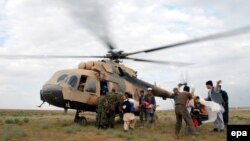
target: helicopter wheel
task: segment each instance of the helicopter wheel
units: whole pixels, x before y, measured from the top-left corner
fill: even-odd
[[[80,125],[86,125],[87,123],[87,119],[83,116],[81,116],[79,115],[81,111],[82,112],[81,110],[77,110],[76,113],[74,120],[74,123],[76,123]]]
[[[83,116],[84,117],[79,117],[76,119],[74,119],[74,122],[80,125],[81,125],[85,126],[87,123],[87,119]]]

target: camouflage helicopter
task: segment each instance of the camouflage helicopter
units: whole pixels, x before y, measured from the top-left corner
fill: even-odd
[[[84,124],[86,123],[86,118],[83,116],[79,117],[79,111],[88,111],[95,112],[97,108],[98,98],[100,95],[102,87],[106,86],[110,92],[114,88],[118,94],[123,94],[124,92],[128,92],[132,94],[132,96],[135,101],[136,111],[139,112],[139,105],[138,103],[140,90],[145,90],[150,87],[151,87],[155,96],[160,97],[164,99],[168,98],[172,93],[154,85],[144,81],[137,78],[137,72],[134,70],[122,64],[121,61],[125,59],[130,60],[143,62],[163,64],[184,65],[189,65],[188,63],[174,62],[163,61],[155,60],[149,60],[137,58],[132,58],[128,56],[133,55],[140,53],[148,53],[165,49],[182,46],[183,45],[214,39],[222,38],[244,33],[246,33],[249,29],[249,27],[245,27],[234,30],[227,32],[215,34],[181,42],[160,47],[152,48],[130,53],[126,53],[123,51],[114,51],[115,48],[113,46],[109,41],[104,41],[104,42],[109,50],[105,56],[67,56],[45,55],[0,55],[0,58],[12,58],[10,59],[31,58],[35,59],[44,58],[101,58],[104,60],[96,61],[83,62],[79,64],[78,68],[61,70],[54,73],[54,74],[43,86],[40,92],[40,96],[43,103],[38,107],[40,107],[46,102],[52,105],[63,108],[67,111],[67,109],[76,109],[75,122],[77,116],[77,122]]]

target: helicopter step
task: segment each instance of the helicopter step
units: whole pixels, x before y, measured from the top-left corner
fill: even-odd
[[[74,119],[74,123],[76,123],[80,125],[84,125],[83,126],[87,125],[87,121],[86,117],[78,115],[82,112],[84,112],[80,110],[76,110],[75,118]]]

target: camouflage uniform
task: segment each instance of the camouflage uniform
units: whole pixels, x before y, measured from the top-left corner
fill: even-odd
[[[100,128],[105,128],[103,129],[107,128],[108,124],[108,119],[107,115],[108,109],[108,102],[106,96],[107,95],[101,95],[98,100],[98,105],[96,121],[97,121],[97,127]]]
[[[121,94],[117,94],[117,107],[116,111],[118,111],[119,117],[119,122],[123,123],[123,115],[122,106],[124,99],[123,100],[123,95]]]
[[[114,92],[110,92],[107,94],[108,108],[108,121],[109,127],[113,128],[114,127],[115,117],[115,112],[117,107],[118,101],[117,94]]]

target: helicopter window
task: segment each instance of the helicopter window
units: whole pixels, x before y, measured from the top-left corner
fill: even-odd
[[[57,80],[57,82],[63,82],[67,80],[68,76],[67,74],[64,74],[60,76]]]
[[[93,78],[89,77],[88,76],[87,82],[85,87],[85,91],[93,93],[96,93],[96,84],[97,80]]]
[[[77,83],[78,78],[76,77],[78,76],[71,76],[68,83],[71,87],[75,87]]]

